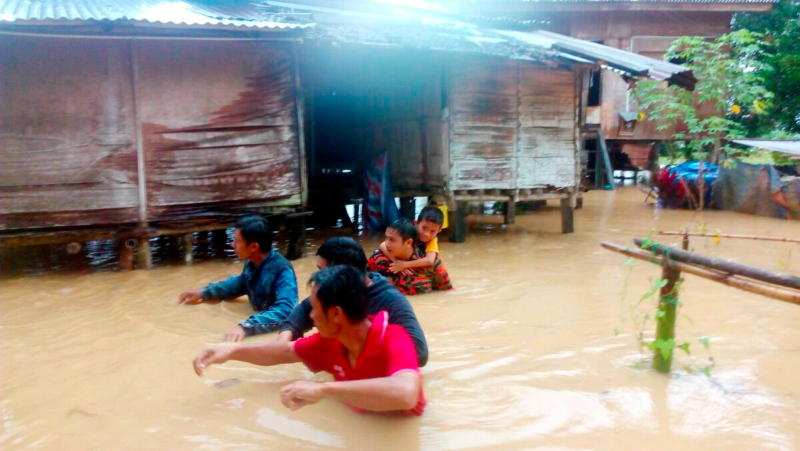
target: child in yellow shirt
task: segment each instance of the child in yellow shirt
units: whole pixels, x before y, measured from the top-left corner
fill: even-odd
[[[417,238],[415,242],[415,259],[408,261],[394,260],[388,268],[395,273],[402,273],[409,275],[417,270],[430,271],[434,280],[433,289],[440,290],[452,289],[448,273],[440,258],[437,237],[444,225],[445,221],[444,214],[440,208],[433,206],[426,206],[421,211],[415,223],[415,227],[417,231]],[[382,252],[387,255],[382,242],[380,246]]]

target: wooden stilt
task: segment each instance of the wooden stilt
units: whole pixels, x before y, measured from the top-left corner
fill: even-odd
[[[149,239],[149,237],[145,236],[139,239],[138,246],[136,252],[136,259],[137,267],[143,269],[152,269],[152,257]]]
[[[415,197],[402,197],[400,200],[400,212],[401,216],[412,221],[416,219],[415,216]]]
[[[360,216],[362,205],[361,203],[355,203],[353,206],[353,219],[352,224],[353,232],[357,234],[359,232],[360,220]]]
[[[579,209],[583,208],[583,197],[584,196],[580,195],[576,197],[576,202],[575,209]]]
[[[120,264],[120,268],[123,270],[133,270],[134,268],[135,253],[138,243],[138,241],[134,238],[128,237],[120,240],[119,244]]]
[[[193,253],[194,237],[193,233],[187,233],[182,235],[183,253],[183,260],[186,265],[191,265],[193,262]]]
[[[572,194],[570,197],[562,198],[560,201],[561,213],[562,233],[566,234],[574,232],[574,213],[572,203]]]
[[[508,225],[512,225],[515,223],[516,209],[516,203],[512,201],[504,202],[504,224]]]
[[[300,217],[293,220],[287,225],[288,231],[288,243],[286,255],[288,259],[293,260],[303,257],[303,245],[305,238],[305,232],[306,226],[305,221],[305,217]]]
[[[450,223],[450,241],[457,243],[464,242],[466,238],[466,225],[467,213],[469,205],[468,202],[457,202],[455,210],[450,212],[451,216],[449,223]]]
[[[672,357],[675,349],[675,325],[676,313],[678,302],[678,290],[677,286],[680,278],[680,272],[670,264],[669,257],[665,256],[662,262],[662,277],[667,283],[661,288],[660,293],[657,318],[656,341],[657,346],[654,352],[653,368],[662,373],[670,373]],[[665,346],[663,345],[671,340],[672,346]],[[663,351],[661,349],[669,349],[669,352]]]

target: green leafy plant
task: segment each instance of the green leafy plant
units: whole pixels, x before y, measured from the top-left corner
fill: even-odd
[[[711,39],[700,37],[682,37],[673,42],[665,57],[692,69],[697,81],[694,91],[652,80],[641,80],[635,83],[633,93],[645,120],[654,121],[658,131],[674,130],[674,149],[680,149],[683,158],[718,162],[723,152],[741,152],[724,140],[745,136],[749,128],[748,124],[759,121],[759,117],[772,106],[773,93],[765,87],[765,75],[769,73],[770,66],[763,56],[766,50],[762,34],[744,30],[739,30]]]

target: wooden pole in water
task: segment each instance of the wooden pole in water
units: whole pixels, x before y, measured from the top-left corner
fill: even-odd
[[[561,225],[562,233],[565,234],[574,233],[574,212],[572,203],[574,194],[570,193],[567,197],[560,199],[561,221]],[[613,180],[612,183],[613,186]]]
[[[702,255],[668,246],[648,240],[638,238],[634,240],[636,245],[657,255],[668,255],[673,260],[685,263],[703,266],[727,273],[739,275],[764,282],[796,289],[800,289],[800,277],[789,274],[774,272],[755,267],[733,262],[719,258],[707,257]]]
[[[136,251],[137,267],[145,269],[152,269],[152,254],[150,246],[149,237],[147,236],[142,236],[139,240],[137,252]]]
[[[672,235],[695,236],[701,237],[724,238],[746,239],[753,240],[774,241],[783,242],[800,243],[800,239],[789,238],[785,237],[775,237],[767,236],[747,235],[729,234],[717,233],[697,232],[679,231],[659,231],[659,235]]]
[[[515,224],[516,208],[516,204],[513,199],[504,203],[504,225],[511,225]]]
[[[187,233],[182,236],[183,249],[183,253],[184,263],[187,265],[191,265],[193,262],[193,251],[194,237],[193,233]]]
[[[451,211],[450,226],[450,241],[457,243],[464,242],[466,238],[467,216],[467,211],[469,207],[469,203],[462,201],[457,202],[455,211]]]
[[[132,270],[134,267],[134,262],[135,250],[138,243],[135,238],[128,237],[120,240],[119,250],[120,254],[120,268],[123,270]]]
[[[665,348],[669,350],[663,352],[661,347],[657,346],[654,352],[653,368],[662,373],[669,373],[671,368],[671,364],[674,348],[674,344],[676,312],[678,303],[678,283],[680,279],[680,271],[670,264],[669,256],[665,256],[662,260],[662,277],[667,283],[661,288],[660,292],[658,309],[656,334],[655,338],[657,343],[664,343],[672,340],[672,345]]]

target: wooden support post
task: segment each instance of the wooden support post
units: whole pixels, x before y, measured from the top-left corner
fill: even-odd
[[[666,356],[660,347],[656,347],[654,353],[653,368],[662,373],[670,373],[672,357],[675,350],[674,341],[676,313],[678,302],[678,283],[680,279],[680,272],[670,264],[669,256],[664,256],[662,263],[662,277],[667,283],[661,288],[660,293],[657,320],[657,326],[655,339],[657,343],[663,343],[672,340],[673,346],[668,347],[669,351]]]
[[[572,195],[567,197],[560,200],[561,214],[562,229],[562,233],[566,234],[574,232],[574,212],[572,204]]]
[[[305,231],[306,227],[305,216],[291,220],[287,225],[288,231],[288,244],[286,256],[290,260],[294,260],[303,257],[303,247],[305,239]]]
[[[515,223],[516,207],[516,203],[510,199],[509,201],[504,203],[504,224],[511,225]]]
[[[412,221],[416,219],[414,214],[415,214],[415,197],[402,197],[400,200],[400,215],[403,217]]]
[[[575,209],[579,209],[583,208],[583,195],[577,195]]]
[[[152,269],[152,257],[150,245],[149,238],[148,236],[144,236],[139,239],[138,246],[136,253],[137,267],[144,269]]]
[[[450,242],[460,243],[465,241],[466,237],[466,232],[467,226],[466,222],[469,204],[463,201],[461,202],[457,202],[455,211],[451,211],[450,226]]]
[[[128,237],[120,240],[119,244],[120,264],[120,268],[123,270],[133,270],[134,268],[135,252],[138,242],[136,238]]]
[[[686,231],[683,235],[682,242],[682,246],[683,250],[689,250],[690,242],[688,231]]]
[[[186,265],[191,265],[193,262],[193,251],[194,237],[193,233],[187,233],[182,236],[183,250],[183,260]]]
[[[362,207],[362,203],[355,203],[353,206],[353,218],[352,225],[353,233],[358,234],[359,230],[360,220],[360,214]]]

